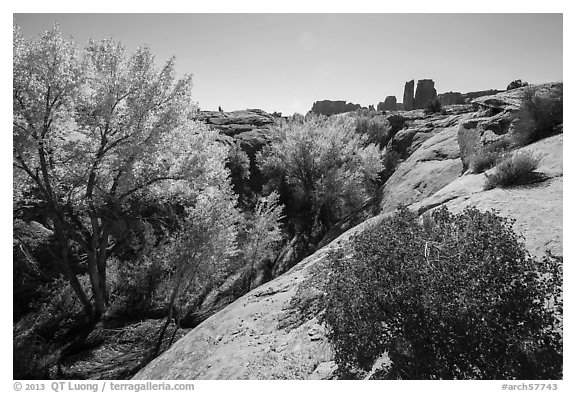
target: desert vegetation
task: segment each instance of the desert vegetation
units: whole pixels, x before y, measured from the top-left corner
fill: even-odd
[[[379,172],[383,169],[380,150],[375,145],[368,143],[366,135],[356,133],[354,121],[348,118],[311,115],[305,118],[295,118],[272,130],[275,140],[257,155],[259,170],[269,179],[266,189],[279,191],[280,200],[286,203],[286,214],[293,232],[304,235],[309,243],[315,243],[341,218],[367,200],[376,190]]]
[[[539,159],[529,152],[521,152],[507,159],[495,167],[494,172],[487,175],[486,180],[485,189],[491,189],[497,187],[506,187],[525,184],[532,182],[539,177],[535,171],[539,164]]]
[[[398,166],[439,133],[442,145],[416,162],[447,177],[459,175],[458,147],[444,136],[457,131],[459,112],[449,121],[438,97],[423,110],[389,115],[342,101],[317,101],[309,114],[286,117],[252,108],[231,125],[221,107],[212,118],[193,101],[192,75],[177,76],[175,58],[160,63],[145,45],[129,53],[122,43],[111,39],[91,40],[84,46],[63,37],[57,26],[36,39],[25,39],[15,25],[13,32],[13,343],[15,379],[130,378],[192,328],[243,295],[277,277],[348,229],[375,215],[391,213],[378,224],[353,236],[349,250],[332,251],[323,266],[329,268],[326,290],[306,295],[303,307],[328,326],[340,378],[363,378],[377,360],[387,354],[391,365],[373,372],[373,378],[414,379],[562,378],[561,316],[562,262],[560,256],[530,257],[508,219],[469,208],[458,214],[441,207],[421,217],[403,207],[393,214],[381,207],[385,188]],[[522,107],[515,113],[508,133],[485,139],[473,115],[457,135],[464,169],[476,174],[486,172],[486,189],[523,185],[539,179],[537,155],[512,150],[562,131],[561,87],[546,95],[533,88],[523,87]],[[414,193],[431,196],[426,175],[400,191],[409,198]],[[322,326],[317,325],[305,340],[322,340]],[[455,170],[443,171],[441,160],[456,161]]]
[[[483,212],[470,208],[454,215],[443,208],[430,213],[421,223],[415,213],[402,209],[373,228],[358,235],[352,240],[353,252],[349,256],[340,251],[332,254],[333,273],[329,280],[326,320],[331,329],[331,339],[335,346],[339,375],[343,378],[361,378],[367,373],[378,358],[386,353],[391,361],[390,366],[376,372],[374,378],[397,379],[561,379],[562,367],[562,351],[559,321],[562,311],[562,260],[549,256],[539,260],[530,257],[508,221],[491,212]]]
[[[441,102],[438,98],[434,98],[427,103],[426,108],[425,108],[427,112],[432,113],[441,113],[443,110],[443,106]]]
[[[469,159],[470,168],[472,173],[481,173],[493,167],[502,161],[507,158],[511,143],[508,138],[502,138],[484,145],[476,151],[474,151]]]
[[[14,352],[23,368],[15,367],[15,377],[49,377],[63,354],[81,350],[91,332],[102,327],[122,325],[136,318],[165,318],[165,322],[156,333],[156,342],[143,358],[151,358],[160,352],[169,324],[180,327],[180,320],[198,305],[199,297],[233,273],[271,258],[281,234],[281,208],[276,197],[256,205],[256,210],[240,211],[230,180],[230,168],[246,177],[246,156],[218,142],[218,132],[201,123],[189,120],[191,113],[197,109],[191,100],[191,76],[176,79],[173,58],[157,69],[152,51],[143,47],[128,55],[122,44],[111,40],[91,41],[82,49],[73,41],[64,39],[57,27],[36,40],[27,41],[14,28],[14,117],[13,121],[14,159],[14,246],[15,288],[26,288],[15,310]],[[261,245],[266,245],[266,253],[253,252]]]

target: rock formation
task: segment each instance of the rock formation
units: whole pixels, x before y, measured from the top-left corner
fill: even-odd
[[[434,87],[434,81],[430,79],[422,79],[424,80],[419,80],[417,85],[414,102],[414,109],[421,109],[426,108],[429,102],[433,100],[437,97],[437,93]]]
[[[403,98],[403,109],[407,111],[409,111],[415,109],[414,102],[414,80],[412,80],[405,83],[404,93]]]
[[[211,111],[201,111],[195,115],[195,119],[203,122],[221,131],[222,135],[218,138],[221,142],[231,147],[236,145],[240,147],[242,151],[246,153],[250,161],[250,176],[248,179],[232,177],[232,182],[236,193],[242,197],[260,191],[264,181],[256,165],[255,158],[258,151],[265,145],[270,142],[269,128],[278,117],[258,109],[248,109],[229,112]]]
[[[492,89],[488,90],[470,92],[463,94],[464,99],[467,100],[473,100],[480,97],[488,96],[497,94],[501,92],[502,92],[502,90]]]
[[[397,110],[397,104],[396,97],[394,96],[387,96],[384,101],[385,102],[380,102],[376,108],[380,111],[393,111]]]
[[[539,156],[542,181],[531,185],[500,189],[484,190],[485,174],[464,173],[457,136],[462,128],[481,131],[481,138],[497,138],[510,132],[521,103],[522,89],[509,91],[476,99],[469,105],[447,109],[446,115],[427,115],[417,110],[393,119],[401,128],[390,142],[405,153],[402,161],[381,190],[380,213],[347,231],[299,263],[286,273],[250,292],[203,322],[137,374],[135,379],[332,379],[336,369],[332,347],[328,339],[328,329],[321,320],[325,304],[325,285],[330,273],[329,253],[336,248],[348,253],[353,234],[368,230],[394,211],[400,203],[420,214],[445,205],[455,213],[470,205],[482,210],[494,209],[501,215],[514,220],[513,228],[525,238],[526,249],[535,256],[541,256],[548,250],[561,257],[563,253],[562,201],[563,195],[563,134],[559,134],[522,147],[517,151],[530,151]],[[539,86],[542,91],[559,91],[556,85]]]
[[[528,83],[526,82],[522,82],[522,80],[520,79],[512,81],[507,87],[506,90],[510,90],[515,89],[522,87],[528,86]]]
[[[465,104],[465,97],[459,92],[446,92],[448,93],[443,93],[438,95],[438,98],[443,106],[450,105],[458,105]]]
[[[258,129],[266,129],[274,123],[274,116],[266,112],[259,109],[248,109],[229,112],[211,111],[200,111],[195,117],[195,119],[210,125],[227,135],[232,136],[241,133]]]
[[[348,103],[345,101],[339,101],[323,100],[323,101],[315,101],[312,107],[311,112],[318,114],[326,115],[330,115],[344,113],[348,112],[355,111],[361,108],[361,105],[358,104]]]
[[[464,104],[469,103],[474,99],[481,97],[493,95],[502,92],[502,90],[490,89],[491,90],[477,91],[465,93],[455,92],[448,92],[437,95],[442,105],[460,105]]]

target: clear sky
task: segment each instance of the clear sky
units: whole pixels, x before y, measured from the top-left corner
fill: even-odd
[[[111,37],[124,43],[130,51],[146,43],[156,55],[160,65],[172,55],[176,56],[178,74],[193,73],[194,98],[203,110],[215,110],[220,106],[226,111],[249,108],[259,108],[270,112],[279,111],[287,115],[295,112],[306,113],[314,101],[323,99],[344,100],[364,105],[375,104],[394,94],[401,103],[405,81],[433,78],[438,92],[457,91],[464,92],[494,88],[503,90],[514,78],[537,83],[563,80],[562,55],[562,14],[14,14],[14,21],[27,37],[38,36],[58,21],[64,36],[73,36],[82,46],[90,38],[98,39]]]

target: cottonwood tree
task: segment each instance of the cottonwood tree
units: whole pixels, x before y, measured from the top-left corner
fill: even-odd
[[[164,250],[165,264],[171,272],[171,276],[169,280],[169,296],[166,301],[167,316],[166,321],[160,331],[156,346],[150,356],[155,357],[160,350],[166,330],[173,318],[176,322],[176,330],[179,326],[179,318],[176,311],[182,311],[186,298],[199,288],[201,279],[209,276],[213,281],[230,274],[230,267],[226,262],[238,252],[236,241],[240,219],[240,213],[236,206],[237,198],[233,193],[229,184],[225,179],[222,183],[207,188],[197,197],[195,205],[188,208],[182,231],[173,237]],[[176,310],[177,303],[180,309]]]
[[[307,224],[304,230],[310,236],[313,227],[318,221],[327,230],[345,214],[365,202],[374,189],[379,173],[382,169],[381,154],[376,145],[366,143],[367,136],[355,133],[355,120],[345,117],[336,117],[308,116],[304,118],[295,118],[278,126],[274,130],[275,139],[268,148],[263,149],[257,156],[258,166],[261,172],[271,179],[274,187],[280,188],[283,183],[290,191],[290,198],[297,203]]]
[[[124,216],[126,205],[135,198],[146,198],[157,202],[192,206],[205,190],[227,184],[227,172],[223,165],[226,155],[225,149],[216,143],[216,133],[188,120],[190,112],[194,107],[191,101],[191,75],[176,80],[173,58],[160,69],[156,69],[154,57],[148,48],[139,48],[129,56],[121,44],[110,40],[90,41],[84,51],[80,50],[74,42],[63,38],[57,27],[35,40],[25,40],[16,26],[13,37],[13,163],[17,203],[30,204],[41,210],[58,246],[53,252],[53,256],[83,305],[86,314],[93,322],[101,317],[109,303],[106,279],[106,263],[119,238],[114,236],[114,225]],[[85,269],[90,279],[91,296],[79,283],[78,276]]]
[[[266,197],[261,197],[257,202],[251,219],[247,221],[245,240],[243,247],[244,258],[249,268],[249,273],[248,277],[250,281],[248,286],[251,287],[251,281],[254,275],[255,268],[265,260],[274,258],[275,254],[276,248],[282,240],[281,220],[284,218],[282,214],[283,206],[279,204],[279,196],[277,192],[273,192]]]

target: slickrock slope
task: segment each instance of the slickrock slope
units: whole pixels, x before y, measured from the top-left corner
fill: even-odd
[[[533,255],[541,255],[547,250],[562,256],[563,135],[559,134],[523,147],[513,154],[523,150],[531,151],[540,158],[541,182],[502,189],[484,190],[485,174],[471,174],[463,169],[457,135],[465,123],[484,136],[506,133],[518,111],[520,88],[510,91],[476,99],[471,106],[448,110],[447,115],[424,115],[421,111],[403,112],[407,123],[391,143],[405,143],[406,157],[383,188],[381,214],[349,230],[281,276],[247,294],[203,322],[136,375],[135,379],[331,379],[335,370],[332,350],[326,336],[326,327],[320,323],[324,307],[324,286],[330,273],[327,255],[331,250],[340,247],[345,250],[352,234],[368,229],[394,211],[399,202],[420,213],[445,205],[453,211],[458,211],[469,205],[482,209],[494,209],[502,215],[515,220],[514,228],[524,236],[527,248]]]
[[[305,259],[287,273],[245,295],[205,321],[158,358],[151,362],[133,378],[138,379],[316,379],[329,378],[335,369],[332,350],[326,336],[326,327],[317,323],[322,309],[323,287],[328,275],[326,261],[328,253],[336,247],[345,247],[350,235],[381,219],[376,217],[352,229],[327,246]]]
[[[468,174],[458,178],[431,196],[410,207],[422,212],[444,204],[452,211],[460,211],[466,206],[474,206],[481,210],[488,210],[493,209],[503,216],[513,218],[515,222],[514,226],[518,233],[524,235],[526,247],[534,255],[543,256],[548,249],[555,255],[562,255],[562,230],[563,226],[562,213],[563,185],[563,135],[561,134],[537,142],[519,149],[518,151],[530,151],[540,158],[540,164],[537,170],[542,175],[544,180],[537,183],[503,189],[498,188],[484,191],[485,174]],[[485,173],[489,174],[495,170],[491,169]]]

